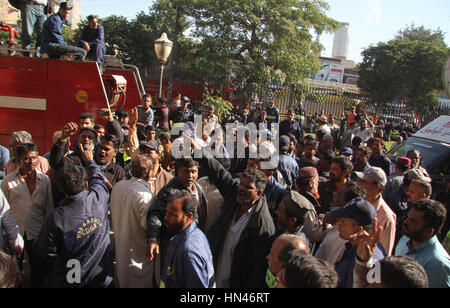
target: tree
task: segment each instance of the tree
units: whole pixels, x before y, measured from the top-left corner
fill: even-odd
[[[382,42],[375,46],[371,46],[362,52],[363,60],[358,69],[360,77],[358,83],[359,87],[368,94],[372,102],[381,107],[393,101],[400,100],[407,103],[407,109],[420,114],[427,114],[435,108],[438,102],[437,93],[442,87],[441,75],[444,61],[449,52],[444,40],[444,35],[440,29],[435,31],[412,25],[400,31],[394,39],[386,43]]]
[[[195,68],[203,72],[208,78],[221,85],[226,85],[227,81],[245,90],[242,96],[249,97],[252,92],[256,91],[272,82],[283,84],[288,83],[299,83],[320,69],[318,55],[322,47],[318,41],[313,39],[312,30],[318,35],[326,31],[333,31],[337,26],[337,22],[324,15],[329,6],[325,1],[319,0],[207,0],[197,0],[192,12],[195,23],[194,36],[201,40],[202,45],[198,53]]]

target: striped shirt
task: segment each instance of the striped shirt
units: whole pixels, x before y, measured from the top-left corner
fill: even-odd
[[[144,112],[142,104],[137,106],[138,114],[138,118],[137,122],[140,123],[147,125],[153,125],[154,113],[151,107],[147,108],[149,109],[145,111]]]

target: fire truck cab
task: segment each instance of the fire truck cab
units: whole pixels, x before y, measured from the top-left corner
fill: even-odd
[[[41,153],[49,151],[52,145],[52,137],[55,131],[61,130],[62,126],[69,121],[78,123],[79,115],[83,112],[89,112],[97,116],[97,111],[102,108],[109,108],[113,110],[119,108],[130,109],[138,105],[145,92],[138,69],[133,66],[124,64],[118,59],[112,56],[105,56],[105,67],[101,70],[96,62],[85,62],[0,55],[0,144],[8,148],[10,135],[16,131],[28,131],[33,137],[33,141],[39,148]],[[104,124],[101,119],[96,119],[96,123]]]

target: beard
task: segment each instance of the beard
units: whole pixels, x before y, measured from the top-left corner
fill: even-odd
[[[83,145],[83,150],[86,151],[93,151],[94,149],[94,145],[92,144],[83,144],[82,147]]]

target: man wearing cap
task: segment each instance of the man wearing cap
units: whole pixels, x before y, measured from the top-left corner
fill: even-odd
[[[172,127],[179,123],[194,122],[194,114],[188,108],[189,103],[190,105],[190,99],[185,96],[181,98],[181,105],[180,107],[176,109],[171,111],[169,115],[169,119],[172,123]]]
[[[343,239],[349,241],[345,245],[344,253],[340,261],[336,263],[335,268],[339,276],[339,281],[338,288],[353,288],[353,271],[355,264],[355,260],[358,242],[352,236],[364,230],[370,233],[373,219],[377,217],[375,208],[367,201],[360,198],[355,198],[343,207],[332,211],[332,213],[337,219],[337,224],[339,231],[339,236]],[[377,242],[372,260],[375,262],[382,259],[386,256],[385,252],[381,244]]]
[[[436,201],[428,199],[424,199],[412,204],[404,223],[405,236],[403,236],[396,247],[395,256],[408,256],[416,260],[425,270],[427,274],[430,288],[450,288],[450,258],[448,254],[442,246],[437,237],[444,223],[446,215],[446,209],[442,204]]]
[[[291,189],[295,183],[298,175],[299,168],[297,163],[294,158],[289,155],[290,141],[289,137],[284,135],[280,137],[280,144],[279,142],[280,150],[279,161],[278,165],[278,169],[283,177],[286,184],[286,189]]]
[[[166,186],[173,178],[173,175],[169,173],[161,167],[160,162],[161,156],[160,152],[159,147],[156,141],[146,142],[144,141],[140,143],[139,149],[140,153],[149,157],[152,161],[153,166],[152,171],[148,180],[151,192],[156,196],[162,188]]]
[[[383,171],[383,170],[377,167],[372,167],[363,172],[356,172],[356,176],[359,178],[358,183],[366,192],[366,196],[365,200],[371,203],[375,208],[377,214],[378,226],[383,227],[383,231],[379,240],[388,256],[391,256],[395,244],[396,226],[396,216],[383,199],[382,192],[387,182],[386,176]]]
[[[398,157],[395,166],[394,165],[395,170],[387,179],[387,183],[384,190],[383,195],[383,196],[387,196],[398,189],[402,184],[403,182],[404,175],[409,169],[411,164],[411,160],[409,158],[405,157]]]
[[[298,176],[296,184],[296,188],[299,193],[311,202],[311,204],[317,209],[321,207],[319,202],[320,196],[318,192],[319,180],[319,175],[317,169],[313,167],[305,167],[299,170]]]
[[[287,119],[281,122],[280,125],[280,134],[281,136],[285,135],[288,136],[289,134],[293,134],[296,138],[298,140],[302,138],[303,138],[303,133],[302,128],[300,124],[296,119],[295,121],[295,113],[293,109],[289,109],[287,113]]]
[[[306,244],[312,249],[314,246],[314,241],[311,240],[315,238],[314,232],[315,233],[321,228],[321,224],[319,222],[318,216],[314,207],[304,196],[295,191],[290,191],[284,198],[280,204],[276,212],[277,216],[277,220],[276,222],[278,229],[278,233],[281,234],[285,233],[298,235],[303,238]]]
[[[280,120],[280,113],[277,107],[275,107],[275,101],[273,100],[271,100],[268,107],[265,110],[267,114],[267,128],[270,130],[272,130],[272,124],[279,124]]]
[[[345,147],[340,151],[340,155],[347,157],[351,162],[353,159],[353,149],[350,147]]]
[[[74,46],[67,45],[64,40],[62,32],[63,24],[66,19],[69,12],[73,8],[68,5],[68,2],[61,2],[60,4],[58,13],[51,15],[44,23],[42,33],[42,42],[41,53],[47,53],[50,58],[58,58],[67,53],[72,53],[81,55],[81,60],[85,59],[87,55],[87,51],[85,49]]]

